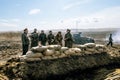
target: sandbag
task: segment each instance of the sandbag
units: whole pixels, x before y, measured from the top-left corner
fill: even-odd
[[[70,48],[70,49],[65,51],[64,53],[67,55],[70,55],[75,54],[75,51]]]
[[[103,52],[107,52],[105,45],[98,44],[97,43],[95,48],[99,53]]]
[[[53,50],[47,49],[44,53],[45,56],[49,56],[54,55],[55,51],[56,50]]]
[[[86,48],[86,51],[94,53],[95,52],[95,48]]]
[[[42,53],[33,53],[32,51],[28,51],[26,54],[26,57],[29,58],[39,58],[43,57]]]
[[[60,51],[55,51],[55,54],[53,55],[58,56],[61,54]]]
[[[74,51],[76,53],[80,53],[81,51],[81,49],[77,48],[71,48],[71,51]]]
[[[41,58],[44,60],[53,59],[53,57],[51,56],[45,56]]]
[[[57,51],[60,51],[61,49],[61,45],[54,45],[54,49]]]
[[[96,44],[95,48],[99,48],[97,49],[101,48],[106,49],[105,45],[97,44]]]
[[[35,53],[32,51],[28,51],[26,54],[26,55],[33,54]]]
[[[80,48],[83,52],[86,48],[86,46],[85,45],[75,45],[75,48]]]
[[[94,54],[92,52],[88,51],[84,51],[84,54]]]
[[[96,44],[94,43],[88,43],[84,44],[87,48],[95,48]]]
[[[62,54],[57,58],[62,58],[68,56],[63,53],[60,53]]]
[[[61,45],[50,45],[49,44],[48,49],[53,49],[57,51],[60,51],[61,47]]]
[[[61,47],[61,52],[63,52],[69,49],[68,47]]]
[[[28,57],[30,58],[26,58],[25,61],[31,61],[29,62],[34,61],[41,61],[41,58],[34,58]]]
[[[36,52],[45,52],[43,51],[47,50],[48,47],[46,46],[40,46],[42,47],[38,46],[37,47],[33,47],[32,46],[31,51]]]

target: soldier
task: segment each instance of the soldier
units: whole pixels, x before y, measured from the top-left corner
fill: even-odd
[[[109,41],[107,45],[107,46],[110,45],[111,45],[112,48],[113,44],[112,34],[111,33],[109,37]]]
[[[49,45],[53,44],[54,40],[54,34],[53,36],[52,31],[49,31],[48,38],[47,36],[48,42]]]
[[[65,41],[65,47],[72,48],[73,43],[72,34],[71,34],[69,29],[67,29],[67,33],[65,35],[65,39],[64,37]]]
[[[31,48],[37,46],[38,46],[38,36],[37,29],[34,29],[34,31],[35,32],[31,33],[30,39],[31,37]]]
[[[63,38],[61,32],[59,31],[55,37],[55,41],[57,44],[62,46],[62,40]]]
[[[39,36],[39,40],[42,46],[43,44],[45,47],[47,39],[46,35],[43,30],[42,30]]]
[[[28,29],[26,27],[24,30],[24,34],[23,32],[21,37],[22,39],[22,45],[23,51],[23,55],[26,55],[27,50],[28,52],[29,44],[29,40],[27,35],[28,33]]]

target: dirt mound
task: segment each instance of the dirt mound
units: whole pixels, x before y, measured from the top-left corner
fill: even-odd
[[[82,56],[78,55],[72,55],[68,57],[61,58],[48,60],[32,60],[34,61],[24,60],[24,61],[19,58],[13,58],[7,61],[7,63],[1,68],[2,72],[3,72],[11,79],[22,78],[24,80],[33,80],[42,79],[46,79],[51,76],[53,76],[65,74],[69,73],[71,71],[78,70],[76,69],[84,70],[88,68],[91,68],[97,66],[105,65],[109,64],[111,60],[109,55],[105,53],[100,53],[102,54],[91,54]]]

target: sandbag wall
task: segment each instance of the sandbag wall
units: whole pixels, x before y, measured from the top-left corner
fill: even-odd
[[[104,52],[108,50],[102,45],[98,45],[91,43],[83,45],[81,45],[73,46],[76,48],[71,48],[69,49],[65,47],[62,47],[57,45],[53,45],[48,47],[44,46],[35,48],[35,47],[28,52],[26,56],[19,57],[8,60],[5,66],[3,66],[2,71],[3,72],[10,78],[13,79],[30,80],[39,80],[37,79],[45,80],[51,77],[51,76],[55,76],[70,73],[68,72],[76,70],[78,69],[83,70],[89,68],[95,67],[103,65],[107,65],[107,64],[111,63],[111,56],[106,52]],[[55,52],[57,51],[62,53],[59,53],[59,56],[51,52]],[[96,53],[92,53],[93,50],[92,49],[96,50],[96,51]],[[88,53],[83,53],[86,51],[88,51]],[[97,51],[101,51],[103,52],[99,53]],[[64,56],[60,56],[64,54]],[[57,56],[57,58],[55,57],[53,56]],[[98,48],[99,46],[99,50]],[[46,57],[47,55],[47,59]],[[50,51],[51,50],[53,51]],[[46,54],[47,53],[49,54]],[[31,55],[28,55],[29,54]]]
[[[40,60],[43,59],[41,60],[51,59],[55,59],[59,58],[68,57],[71,55],[81,55],[92,54],[96,54],[107,53],[107,50],[105,46],[103,45],[92,43],[86,43],[88,44],[80,45],[76,45],[72,48],[62,47],[59,45],[55,45],[41,46],[39,48],[39,46],[31,48],[31,50],[27,52],[27,53],[24,57],[23,55],[24,59],[31,60],[38,60],[36,59]]]

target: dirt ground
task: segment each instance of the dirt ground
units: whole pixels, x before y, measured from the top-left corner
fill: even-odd
[[[1,61],[0,65],[2,65],[5,63],[3,62],[9,59],[9,58],[21,55],[22,51],[21,42],[21,35],[20,33],[12,33],[8,34],[10,33],[4,34],[6,33],[2,34],[4,33],[0,34],[0,63]],[[71,77],[69,76],[64,79],[66,80],[102,80],[103,75],[105,77],[107,78],[104,80],[120,80],[120,65],[119,65],[116,67],[112,67],[112,64],[110,68],[106,67],[101,68],[93,70],[89,70],[82,73],[77,72],[77,73],[76,72],[76,71],[73,73],[78,75],[76,75],[70,74],[71,76],[73,75],[73,77]],[[84,31],[83,36],[91,37],[95,39],[95,43],[97,43],[106,45],[107,43],[108,42],[103,40],[107,37],[105,36],[111,32],[98,32],[100,33],[94,32],[85,32]],[[120,58],[120,44],[116,43],[114,43],[113,47],[108,46],[107,49],[108,47],[109,54],[111,54],[113,56],[119,56]],[[0,74],[0,78],[2,78],[1,75],[3,76],[3,74]],[[78,79],[77,76],[81,76],[81,78],[79,77]],[[15,34],[15,36],[13,35]],[[81,74],[83,75],[80,75]]]

